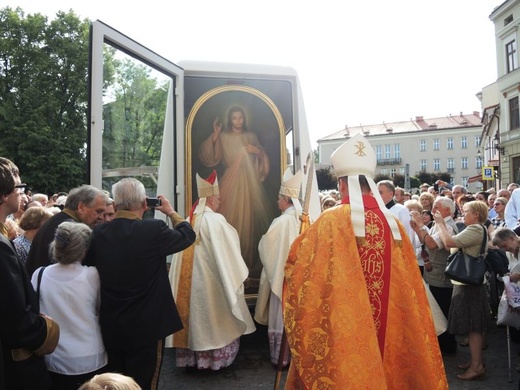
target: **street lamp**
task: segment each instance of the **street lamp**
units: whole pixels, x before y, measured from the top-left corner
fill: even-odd
[[[498,150],[501,155],[504,156],[505,154],[505,147],[501,147],[499,144],[499,142],[498,137],[494,137],[496,138],[493,138],[493,147],[497,150]]]

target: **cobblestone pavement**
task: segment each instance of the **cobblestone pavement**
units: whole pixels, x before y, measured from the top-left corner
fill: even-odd
[[[273,389],[276,372],[270,362],[267,341],[266,327],[257,325],[257,331],[253,334],[242,337],[240,351],[233,365],[218,372],[199,372],[194,374],[188,373],[182,368],[175,368],[174,350],[168,348],[165,353],[160,380],[160,390],[188,389],[212,390],[217,389],[233,390],[266,389]],[[483,380],[468,382],[460,380],[455,376],[463,371],[457,369],[457,364],[469,360],[469,347],[460,347],[456,355],[443,357],[450,389],[459,390],[469,389],[473,390],[518,389],[520,375],[516,370],[520,361],[520,344],[511,340],[511,383],[509,378],[506,329],[491,324],[487,336],[488,346],[484,352],[487,371]],[[285,377],[287,372],[283,370],[280,389],[283,389]],[[520,339],[520,333],[511,333],[514,339]]]

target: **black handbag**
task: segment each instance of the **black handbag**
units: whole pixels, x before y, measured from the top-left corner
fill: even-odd
[[[470,256],[466,254],[460,249],[456,252],[448,257],[448,263],[444,273],[448,278],[469,285],[482,285],[484,281],[484,276],[488,268],[485,259],[485,249],[487,238],[487,231],[483,226],[484,232],[483,239],[479,256],[477,257]]]

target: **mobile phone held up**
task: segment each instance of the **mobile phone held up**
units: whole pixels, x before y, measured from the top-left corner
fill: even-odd
[[[147,205],[147,207],[152,208],[160,207],[161,205],[161,199],[153,197],[149,197],[146,199]]]

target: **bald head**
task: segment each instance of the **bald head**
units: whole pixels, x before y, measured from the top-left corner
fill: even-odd
[[[511,192],[506,189],[500,189],[497,193],[497,198],[500,197],[506,198],[508,200],[510,199],[511,193]]]

